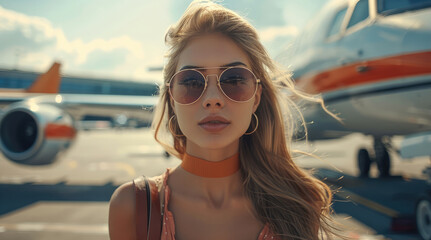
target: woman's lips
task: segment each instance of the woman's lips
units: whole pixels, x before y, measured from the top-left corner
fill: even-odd
[[[208,121],[210,122],[200,123],[199,126],[201,127],[205,130],[209,132],[217,132],[222,130],[227,127],[230,123],[214,121]]]
[[[198,124],[201,127],[205,130],[209,132],[217,132],[222,130],[227,127],[230,123],[231,122],[222,117],[218,116],[209,116],[200,121]]]

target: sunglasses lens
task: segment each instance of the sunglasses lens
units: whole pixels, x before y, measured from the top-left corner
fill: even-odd
[[[170,89],[173,99],[179,103],[183,104],[187,104],[195,102],[200,97],[204,90],[205,86],[205,80],[202,74],[197,71],[193,70],[184,70],[175,74],[172,79],[170,85]]]
[[[255,75],[249,70],[245,68],[235,67],[233,68],[229,68],[222,73],[219,79],[221,89],[227,97],[232,100],[241,102],[250,100],[255,94],[257,87],[257,81]],[[188,69],[190,70],[184,70],[177,73],[173,76],[170,82],[170,93],[175,101],[182,104],[189,104],[194,102],[199,99],[205,89],[205,79],[203,75],[196,70]]]
[[[224,71],[220,77],[220,85],[223,92],[231,99],[235,101],[245,101],[249,100],[254,96],[256,89],[256,78],[252,72],[245,68],[231,68]]]

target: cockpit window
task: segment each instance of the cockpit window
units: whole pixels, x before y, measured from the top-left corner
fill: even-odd
[[[388,15],[400,13],[408,11],[431,7],[431,0],[378,0],[377,3],[377,12],[383,15]]]
[[[348,24],[347,28],[349,28],[364,20],[369,17],[369,9],[368,0],[359,0],[354,9],[350,20]]]
[[[329,31],[328,32],[327,37],[330,37],[336,35],[340,32],[341,26],[342,23],[347,11],[347,7],[338,12],[335,16],[333,20]]]

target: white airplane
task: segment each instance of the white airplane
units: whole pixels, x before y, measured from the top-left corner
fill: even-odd
[[[361,176],[368,177],[371,163],[376,161],[380,176],[390,176],[390,159],[389,150],[394,150],[390,140],[392,136],[405,136],[405,140],[401,146],[401,156],[411,158],[421,156],[431,156],[431,0],[336,0],[328,3],[319,13],[292,45],[288,51],[279,55],[278,60],[292,69],[294,73],[293,77],[298,88],[310,94],[321,94],[328,109],[339,116],[344,123],[341,123],[326,113],[318,104],[302,103],[302,110],[307,124],[309,140],[317,140],[339,138],[356,131],[374,137],[374,149],[370,155],[368,149],[359,149],[358,154],[358,165]],[[418,221],[418,227],[424,239],[431,239],[431,197],[427,194],[423,199]],[[305,138],[304,132],[298,129],[298,138]]]
[[[16,163],[26,165],[46,165],[54,163],[58,158],[59,154],[70,147],[77,134],[76,121],[80,120],[86,114],[105,116],[114,116],[122,114],[128,117],[142,120],[151,123],[153,116],[153,109],[157,102],[158,96],[91,95],[87,94],[58,94],[61,79],[59,63],[54,63],[48,71],[40,76],[35,81],[28,89],[0,89],[0,150],[6,158]]]

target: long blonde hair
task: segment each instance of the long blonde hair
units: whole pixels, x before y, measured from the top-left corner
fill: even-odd
[[[164,80],[166,84],[176,71],[179,56],[192,37],[208,33],[221,33],[229,37],[248,54],[252,70],[261,81],[262,91],[260,104],[255,113],[259,120],[258,130],[251,135],[245,135],[240,138],[240,150],[241,172],[245,194],[252,202],[258,219],[269,224],[272,231],[282,239],[318,239],[320,234],[329,238],[334,229],[329,225],[332,195],[331,191],[326,185],[298,167],[293,161],[290,149],[290,144],[294,123],[294,113],[295,105],[289,97],[281,99],[282,94],[281,89],[285,89],[299,96],[307,97],[295,90],[288,74],[280,70],[269,56],[260,41],[256,30],[243,18],[234,12],[210,1],[196,1],[191,4],[177,24],[172,26],[165,35],[165,40],[170,49],[167,56],[168,60],[164,69]],[[168,89],[165,85],[160,91],[160,101],[157,106],[153,123],[155,131],[155,139],[170,153],[180,158],[185,151],[186,140],[175,120],[169,125],[169,120],[174,114],[170,101]],[[288,102],[287,107],[283,106],[281,102]],[[290,121],[283,121],[286,117]]]

